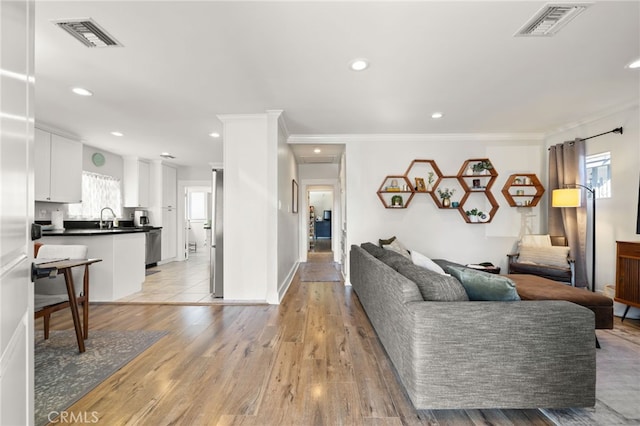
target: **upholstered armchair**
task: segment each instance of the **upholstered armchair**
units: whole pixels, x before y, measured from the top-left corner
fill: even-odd
[[[508,254],[508,274],[528,274],[540,276],[552,280],[567,283],[575,287],[575,261],[570,256],[569,249],[566,238],[562,236],[536,235],[524,235],[519,243],[518,252],[513,254]]]

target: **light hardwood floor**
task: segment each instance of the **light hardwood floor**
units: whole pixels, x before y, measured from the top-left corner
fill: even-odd
[[[387,358],[355,294],[340,282],[299,282],[296,278],[281,305],[238,306],[228,305],[191,306],[136,304],[105,304],[92,307],[90,330],[167,330],[169,334],[96,388],[69,409],[73,413],[96,412],[104,425],[361,425],[545,425],[552,424],[539,410],[457,410],[415,411],[398,382]],[[52,319],[52,329],[71,329],[72,325],[68,313],[60,311]],[[309,260],[320,262],[329,258],[323,254],[314,254]],[[640,329],[637,322],[625,321],[625,327]]]
[[[141,291],[117,300],[118,303],[180,304],[202,304],[221,303],[221,300],[210,297],[209,288],[209,253],[202,249],[195,252],[190,253],[188,261],[172,262],[148,269]]]

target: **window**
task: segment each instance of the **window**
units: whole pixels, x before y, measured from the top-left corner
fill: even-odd
[[[586,172],[587,186],[594,189],[595,191],[596,198],[611,198],[611,167],[610,163],[611,157],[610,152],[606,152],[587,156],[586,159]]]
[[[102,208],[109,207],[120,217],[122,214],[122,205],[121,184],[120,179],[110,176],[84,171],[82,173],[82,203],[69,204],[68,211],[70,217],[78,219],[98,219]]]
[[[207,192],[189,192],[188,219],[191,220],[203,220],[207,219],[207,208],[206,204],[207,198]]]

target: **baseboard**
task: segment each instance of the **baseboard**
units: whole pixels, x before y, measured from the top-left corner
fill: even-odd
[[[278,305],[282,301],[292,282],[297,272],[299,266],[299,262],[296,262],[291,269],[288,274],[283,283],[279,286],[278,291]]]

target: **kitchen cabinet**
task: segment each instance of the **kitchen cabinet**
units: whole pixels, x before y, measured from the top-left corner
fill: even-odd
[[[161,202],[163,208],[171,208],[175,209],[177,206],[177,170],[174,168],[163,164],[162,167],[162,204]]]
[[[175,208],[163,209],[162,216],[162,228],[161,251],[161,257],[162,261],[172,259],[177,256],[177,212]]]
[[[35,128],[35,157],[34,161],[35,171],[34,193],[36,201],[67,203],[77,203],[82,201],[82,143]]]
[[[330,239],[331,237],[331,221],[324,220],[322,221],[316,221],[315,226],[315,235],[316,239]]]
[[[135,157],[124,158],[124,207],[149,207],[150,203],[149,193],[150,189],[150,167],[149,163],[142,161]]]

